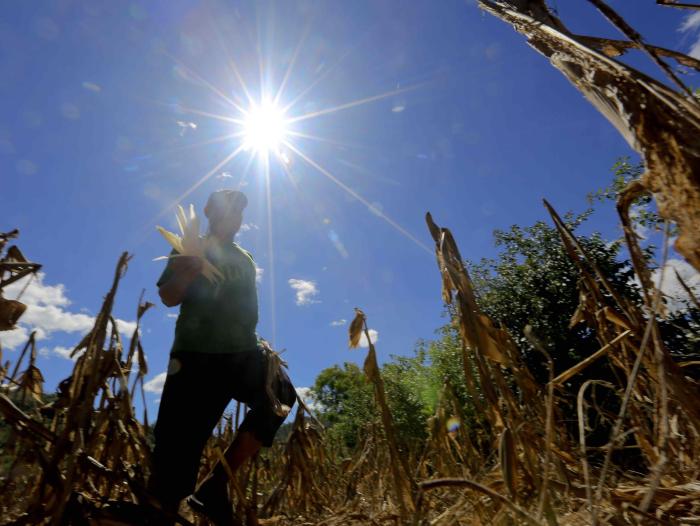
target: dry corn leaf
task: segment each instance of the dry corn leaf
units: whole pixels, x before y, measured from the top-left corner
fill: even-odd
[[[576,311],[575,311],[570,320],[568,328],[572,329],[584,320],[585,303],[581,302],[577,307]]]
[[[139,369],[139,374],[144,376],[148,374],[148,370],[147,363],[144,350],[143,351],[142,345],[140,339],[137,344],[137,357]]]
[[[500,364],[507,365],[509,361],[499,348],[498,343],[498,330],[493,325],[489,317],[483,314],[479,314],[478,317],[483,329],[483,338],[481,338],[483,345],[479,349],[483,354],[491,360]]]
[[[376,353],[373,345],[370,345],[370,349],[367,355],[363,365],[363,370],[365,374],[369,380],[373,380],[378,377],[379,373],[376,358]]]
[[[357,348],[359,345],[363,330],[365,317],[364,313],[359,309],[355,307],[355,317],[351,323],[349,327],[349,348]]]
[[[11,330],[16,328],[15,324],[22,315],[26,309],[26,305],[18,301],[5,299],[0,296],[0,331]]]
[[[516,471],[517,459],[514,440],[513,439],[512,433],[508,427],[504,427],[499,440],[499,454],[500,464],[504,482],[512,499],[516,500],[517,495],[516,478]]]
[[[30,365],[22,374],[19,379],[18,382],[20,392],[31,395],[35,399],[40,402],[42,401],[43,387],[44,379],[42,374],[36,366]]]
[[[140,304],[137,310],[137,319],[140,319],[145,313],[149,309],[154,306],[154,304],[150,302],[145,302]]]
[[[443,301],[447,304],[452,304],[453,296],[453,292],[456,288],[452,282],[446,265],[442,251],[436,249],[436,254],[440,271],[442,283],[442,293]]]
[[[604,307],[603,312],[606,318],[611,322],[627,330],[631,330],[632,329],[627,321],[623,319],[613,310],[609,307]]]

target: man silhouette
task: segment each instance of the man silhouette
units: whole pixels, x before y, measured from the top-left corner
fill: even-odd
[[[221,271],[223,278],[218,284],[211,283],[201,273],[203,263],[201,257],[173,255],[157,283],[162,301],[168,307],[181,305],[155,430],[155,445],[149,489],[167,511],[176,512],[182,499],[192,492],[196,483],[203,448],[231,398],[245,404],[249,409],[224,457],[232,472],[264,446],[269,447],[284,418],[273,409],[276,401],[291,408],[296,398],[295,390],[283,370],[272,380],[267,378],[268,355],[265,344],[255,335],[258,316],[255,264],[250,254],[232,241],[240,228],[247,199],[244,193],[223,189],[210,195],[204,211],[209,223],[207,259]],[[227,489],[228,476],[224,467],[218,463],[188,500],[190,506],[220,526],[236,524]],[[271,400],[265,384],[270,385],[277,400]]]

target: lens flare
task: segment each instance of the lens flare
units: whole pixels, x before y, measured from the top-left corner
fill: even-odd
[[[451,417],[447,420],[446,424],[447,432],[452,435],[456,435],[457,432],[461,424],[460,419],[456,417]]]

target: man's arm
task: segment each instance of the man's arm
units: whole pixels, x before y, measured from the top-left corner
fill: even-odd
[[[203,263],[200,257],[192,256],[178,256],[171,258],[170,264],[172,267],[172,276],[159,286],[159,295],[164,305],[171,307],[178,305],[183,301],[186,292],[191,283],[200,273],[203,267]]]

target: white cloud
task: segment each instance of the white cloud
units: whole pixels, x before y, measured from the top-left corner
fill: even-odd
[[[296,293],[296,305],[301,306],[319,302],[321,301],[315,299],[319,292],[316,283],[313,281],[292,278],[288,280],[290,286]]]
[[[239,232],[246,232],[252,230],[259,230],[259,226],[253,223],[245,223],[243,224],[242,224],[239,230]]]
[[[308,407],[311,410],[315,412],[321,411],[323,409],[323,405],[317,401],[313,391],[310,387],[297,387],[296,391],[298,395],[304,402]]]
[[[372,329],[368,329],[369,336],[373,344],[376,344],[379,338],[378,335],[378,331]],[[359,341],[359,347],[369,348],[369,344],[367,340],[366,334],[363,332],[361,337]]]
[[[700,37],[692,46],[689,51],[688,54],[690,56],[697,59],[700,59]]]
[[[694,33],[694,43],[692,44],[688,53],[692,57],[700,59],[700,12],[696,12],[687,16],[679,28],[679,31]]]
[[[700,27],[700,12],[696,12],[688,15],[685,19],[679,29],[682,32],[699,29]]]
[[[49,339],[54,332],[76,333],[85,334],[94,326],[95,317],[82,313],[71,312],[67,309],[71,303],[66,294],[65,288],[63,284],[49,285],[44,283],[45,274],[40,272],[33,280],[28,276],[11,284],[4,288],[3,292],[6,298],[15,298],[21,293],[20,301],[28,306],[19,321],[17,330],[0,332],[0,343],[4,348],[13,349],[25,342],[33,329],[37,331],[36,340]],[[125,336],[131,336],[136,327],[136,323],[117,319],[118,330]]]
[[[21,327],[21,326],[16,329],[9,331],[4,331],[0,332],[0,344],[4,348],[9,349],[13,349],[26,343],[29,337],[29,332],[26,327]]]
[[[175,121],[180,129],[180,136],[184,136],[187,131],[192,130],[196,130],[198,126],[197,125],[196,123],[187,121],[183,121],[177,120],[179,121]]]
[[[334,327],[341,326],[345,325],[347,322],[347,320],[343,319],[338,319],[340,320],[335,320],[331,321],[330,325]]]
[[[52,354],[68,360],[76,361],[85,351],[81,349],[76,355],[72,357],[70,356],[73,351],[73,348],[69,348],[60,346],[57,346],[50,350],[50,354]]]
[[[263,280],[262,279],[264,273],[264,269],[256,266],[256,275],[255,279],[257,283],[259,283]]]
[[[96,83],[87,81],[82,82],[82,87],[87,90],[90,91],[97,93],[101,92],[102,90],[101,86]]]
[[[685,260],[671,258],[667,261],[661,290],[667,297],[667,307],[672,313],[686,308],[685,302],[690,299],[676,276],[676,270],[685,283],[696,295],[700,294],[700,274],[689,264]],[[659,267],[652,274],[653,284],[657,285],[660,278],[661,270]]]
[[[26,288],[22,294],[21,301],[29,305],[34,304],[45,305],[66,306],[71,304],[65,294],[65,288],[63,284],[53,285],[47,285],[43,283],[45,274],[40,271]],[[25,286],[30,277],[26,277],[5,287],[3,291],[4,295],[9,298],[16,297]]]
[[[66,359],[71,359],[71,354],[73,349],[68,348],[60,346],[56,346],[58,347],[55,347],[50,351],[51,353]]]
[[[73,349],[69,349],[68,347],[55,347],[50,351],[54,354],[61,357],[61,358],[65,358],[66,360],[70,360],[76,358],[75,355],[72,359],[70,355],[73,351]]]
[[[165,382],[167,376],[167,372],[162,372],[154,377],[150,380],[145,383],[143,387],[145,391],[158,394],[162,393]]]
[[[70,356],[74,349],[73,347],[56,346],[52,348],[46,347],[41,347],[38,352],[41,357],[48,358],[54,356],[58,357],[75,362],[78,358],[84,354],[85,350],[80,350],[76,355],[72,357]]]

